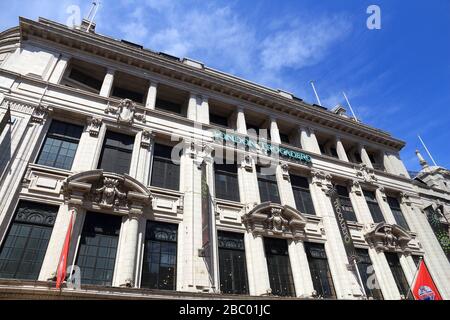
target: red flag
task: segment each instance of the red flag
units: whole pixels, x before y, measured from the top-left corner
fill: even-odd
[[[434,283],[434,282],[428,270],[424,261],[422,260],[419,266],[419,270],[413,288],[413,295],[416,300],[442,300],[438,290]]]
[[[67,259],[69,252],[70,242],[73,225],[73,210],[72,213],[69,224],[64,244],[60,257],[57,271],[57,275],[56,288],[60,288],[63,281],[65,280],[67,267]]]

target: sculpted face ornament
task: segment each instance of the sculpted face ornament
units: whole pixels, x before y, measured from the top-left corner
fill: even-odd
[[[281,216],[282,210],[279,208],[272,208],[271,211],[271,215],[267,220],[268,228],[272,230],[274,232],[279,233],[283,232],[284,226],[288,225],[288,220],[282,217],[282,214]]]
[[[390,226],[386,226],[385,229],[385,238],[384,243],[387,248],[395,248],[396,246],[396,238],[392,233],[392,229]]]
[[[103,186],[94,190],[94,194],[96,195],[97,201],[101,206],[108,207],[112,207],[115,205],[120,204],[120,202],[126,198],[126,194],[122,192],[118,189],[119,180],[106,177],[103,180]]]

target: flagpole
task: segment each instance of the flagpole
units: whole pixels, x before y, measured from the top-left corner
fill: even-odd
[[[418,265],[416,269],[416,271],[411,284],[409,285],[409,289],[407,295],[405,299],[408,300],[408,298],[410,294],[412,291],[411,289],[414,284],[418,274],[422,260],[423,260],[423,257],[420,257]]]

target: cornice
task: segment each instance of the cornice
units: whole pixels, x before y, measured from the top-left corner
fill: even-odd
[[[154,73],[198,86],[204,91],[210,91],[227,95],[264,107],[277,112],[282,112],[294,117],[338,130],[399,150],[406,144],[402,141],[394,138],[387,133],[339,116],[329,111],[312,106],[300,100],[292,100],[279,94],[277,90],[272,90],[238,78],[218,72],[208,68],[201,69],[185,64],[181,61],[163,57],[154,52],[125,44],[119,41],[101,35],[74,30],[48,20],[42,19],[38,22],[20,17],[21,40],[27,40],[30,35],[73,48],[79,48],[84,51],[118,62],[122,62]]]

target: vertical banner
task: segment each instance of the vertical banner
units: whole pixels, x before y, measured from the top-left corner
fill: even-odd
[[[425,213],[426,213],[427,219],[434,233],[448,260],[450,261],[450,238],[448,233],[448,229],[444,223],[445,217],[443,214],[443,209],[439,207],[435,210],[432,205],[430,205],[424,209]]]
[[[209,187],[207,181],[206,164],[204,161],[201,165],[201,197],[202,207],[201,205],[202,211],[202,246],[204,250],[209,246],[211,239],[211,223],[210,196]]]
[[[430,274],[424,261],[422,260],[420,263],[417,276],[413,285],[412,292],[415,300],[443,300]]]
[[[343,212],[342,205],[335,187],[334,187],[327,192],[327,193],[331,200],[333,208],[338,224],[340,232],[348,259],[350,265],[354,265],[354,263],[357,259],[357,255],[349,229],[346,221],[344,217]]]

